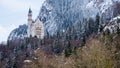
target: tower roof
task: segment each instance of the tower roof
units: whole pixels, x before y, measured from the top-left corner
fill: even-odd
[[[32,13],[32,11],[30,7],[29,9],[29,13]]]

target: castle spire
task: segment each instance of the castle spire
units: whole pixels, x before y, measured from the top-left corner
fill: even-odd
[[[29,7],[29,12],[27,13],[32,13],[31,7],[30,9]]]
[[[28,20],[32,20],[32,12],[31,8],[29,8],[28,15]]]

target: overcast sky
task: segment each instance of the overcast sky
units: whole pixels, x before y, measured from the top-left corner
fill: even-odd
[[[45,1],[43,0],[0,0],[0,42],[5,41],[6,41],[9,34],[12,30],[20,25],[25,24],[27,24],[27,15],[29,7],[31,7],[33,14],[33,19],[35,19],[39,13],[39,11],[41,7],[43,2]]]

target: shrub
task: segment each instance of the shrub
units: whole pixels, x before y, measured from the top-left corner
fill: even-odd
[[[106,48],[107,47],[103,45],[100,41],[96,40],[90,40],[92,41],[88,41],[90,42],[86,44],[87,45],[83,47],[82,50],[78,50],[78,56],[80,57],[76,58],[77,62],[74,64],[77,64],[76,67],[85,68],[112,68],[112,60],[110,51]]]

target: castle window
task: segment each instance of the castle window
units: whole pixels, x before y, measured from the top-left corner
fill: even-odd
[[[37,38],[36,34],[34,37]]]
[[[30,39],[32,36],[33,35],[30,35]]]
[[[36,30],[41,30],[41,27],[36,27]]]

